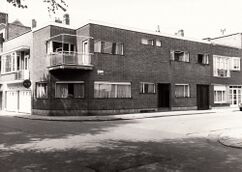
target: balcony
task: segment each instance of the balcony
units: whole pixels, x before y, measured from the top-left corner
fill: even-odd
[[[91,56],[92,54],[88,53],[90,54],[81,53],[70,51],[58,51],[60,52],[55,52],[48,54],[49,64],[48,68],[49,70],[66,69],[74,69],[87,70],[91,70],[93,69],[93,65],[91,63]]]
[[[17,71],[15,76],[15,80],[22,80],[29,79],[30,78],[30,74],[29,70],[20,70],[22,71]]]

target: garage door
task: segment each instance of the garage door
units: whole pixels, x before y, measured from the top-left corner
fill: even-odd
[[[27,113],[31,113],[31,91],[20,91],[19,94],[19,112]]]
[[[6,99],[7,99],[6,109],[9,111],[17,111],[18,109],[18,92],[16,91],[7,91],[7,95]]]

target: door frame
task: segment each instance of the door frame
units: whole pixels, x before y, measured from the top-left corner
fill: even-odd
[[[197,109],[200,110],[205,110],[209,109],[210,103],[210,85],[206,84],[197,84],[196,86],[197,92],[196,90],[197,94],[196,92],[197,100]],[[203,87],[206,87],[207,91],[206,93],[207,97],[207,101],[206,99],[207,104],[206,107],[201,107],[200,96],[201,91],[199,90]]]
[[[157,92],[157,107],[160,108],[169,108],[170,110],[171,106],[171,83],[157,83],[157,90],[156,88]],[[169,91],[168,95],[169,93],[168,97],[169,101],[168,99],[168,106],[164,107],[161,107],[160,104],[160,98],[161,92],[159,90],[159,86],[162,86],[160,85],[164,85],[168,86],[168,91]]]

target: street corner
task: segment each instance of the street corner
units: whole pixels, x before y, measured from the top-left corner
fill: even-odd
[[[235,129],[231,129],[224,132],[219,135],[218,140],[219,142],[225,146],[236,148],[242,148],[242,128],[239,128]]]

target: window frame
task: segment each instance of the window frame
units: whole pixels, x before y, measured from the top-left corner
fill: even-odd
[[[190,88],[190,84],[175,84],[175,90],[174,88],[175,92],[174,93],[176,98],[190,98],[191,97]],[[176,91],[176,86],[184,86],[183,95],[184,96],[177,96],[176,92],[177,90]],[[187,85],[188,90],[187,91],[188,95],[186,95],[186,90],[185,92],[186,87]]]
[[[230,71],[231,69],[230,70],[231,66],[230,64],[231,60],[231,57],[217,55],[213,55],[213,76],[216,77],[223,78],[227,78],[231,77]]]
[[[95,81],[94,84],[94,98],[97,99],[131,99],[132,97],[132,83],[130,82],[117,82],[101,81]],[[117,96],[113,97],[96,97],[95,94],[95,84],[103,84],[112,85],[116,85],[115,88],[115,95]],[[130,96],[128,97],[118,97],[117,90],[117,85],[125,85],[130,86]]]
[[[236,71],[240,71],[240,62],[241,64],[240,60],[241,62],[240,57],[232,57],[231,60],[231,70]],[[236,63],[235,62],[237,59],[238,61],[238,68],[235,68]]]
[[[49,92],[48,82],[42,81],[38,81],[40,82],[35,82],[35,98],[38,99],[48,99],[49,98],[49,94],[48,90]],[[39,94],[37,94],[38,88],[38,84],[46,84],[46,88],[47,86],[46,91],[46,97],[40,97],[36,96]]]
[[[83,81],[57,81],[55,84],[55,99],[84,99],[85,97],[85,82]],[[57,97],[57,84],[83,84],[83,97],[75,97],[75,93],[73,93],[73,97],[68,97],[70,96],[66,97]]]
[[[180,62],[190,63],[190,55],[189,51],[174,50],[170,50],[170,60]],[[179,60],[180,57],[179,56],[177,60],[176,53],[183,53],[182,58],[182,60]]]
[[[140,94],[155,94],[156,92],[156,87],[155,83],[149,82],[140,82]],[[153,87],[152,92],[145,92],[145,85],[153,85]]]
[[[154,46],[154,39],[142,38],[141,39],[141,44],[143,45],[147,45]]]
[[[119,55],[123,56],[124,54],[124,43],[122,42],[118,42],[106,41],[97,39],[95,40],[94,41],[94,53],[110,54],[111,55]],[[104,52],[104,47],[105,43],[111,43],[111,51],[109,52]],[[121,53],[116,53],[118,52],[117,49],[118,51],[118,46],[121,46]],[[97,45],[98,44],[100,45]]]
[[[197,55],[197,63],[203,65],[209,65],[209,54],[205,53],[200,53],[198,54]],[[200,54],[202,57],[201,56],[202,60],[200,63],[199,58]]]

